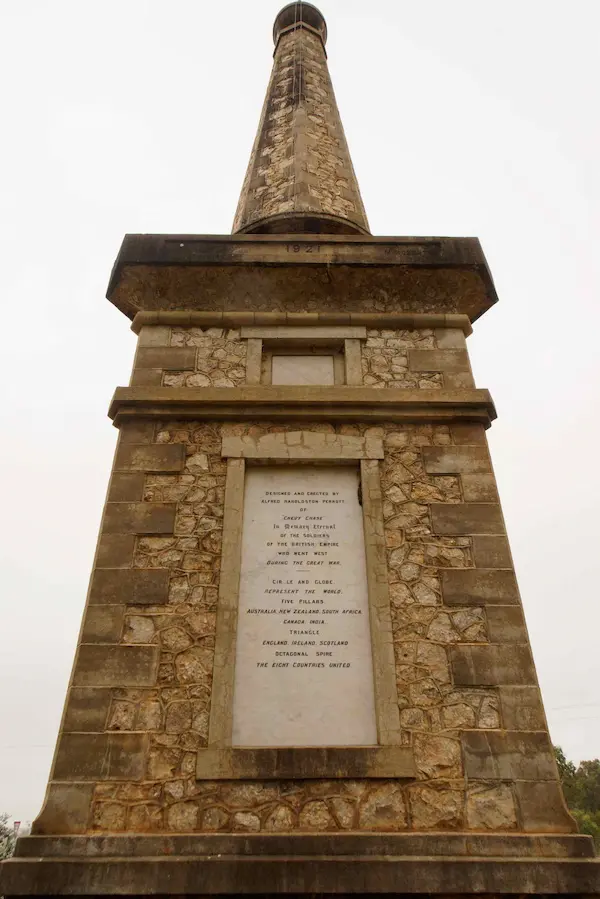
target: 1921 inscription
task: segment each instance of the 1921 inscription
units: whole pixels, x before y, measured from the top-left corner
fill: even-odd
[[[376,743],[373,678],[362,514],[358,499],[358,470],[344,467],[249,468],[246,477],[233,715],[233,746],[315,746],[372,745]]]

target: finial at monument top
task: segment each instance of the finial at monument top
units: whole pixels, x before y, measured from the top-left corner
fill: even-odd
[[[313,4],[304,2],[291,2],[281,9],[276,18],[273,29],[273,39],[276,46],[282,32],[288,30],[307,25],[319,34],[325,45],[327,38],[327,27],[325,19],[321,12]]]

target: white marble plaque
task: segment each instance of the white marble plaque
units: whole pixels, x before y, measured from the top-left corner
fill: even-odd
[[[335,380],[334,375],[334,361],[332,355],[282,355],[274,354],[272,358],[272,373],[271,384],[276,385],[333,385]]]
[[[358,499],[358,469],[353,467],[283,467],[250,467],[246,473],[233,715],[233,746],[259,747],[376,745],[377,741],[374,702],[374,691],[362,511]]]

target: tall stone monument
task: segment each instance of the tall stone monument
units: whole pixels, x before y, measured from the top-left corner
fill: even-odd
[[[285,6],[274,23],[275,62],[231,236],[126,236],[116,263],[107,296],[130,320],[139,340],[130,386],[116,388],[109,414],[120,433],[73,672],[44,807],[0,877],[3,896],[314,894],[594,895],[600,882],[590,837],[578,835],[561,793],[484,432],[496,416],[490,394],[474,385],[464,338],[497,297],[477,239],[371,237],[327,69],[325,20],[308,2]]]

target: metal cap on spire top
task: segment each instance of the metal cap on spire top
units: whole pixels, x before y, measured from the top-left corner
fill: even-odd
[[[327,27],[325,19],[321,12],[312,4],[296,0],[282,8],[276,17],[273,29],[273,39],[276,46],[282,32],[306,25],[315,30],[321,37],[324,45],[327,40]]]
[[[252,151],[233,226],[233,233],[290,233],[369,234],[369,227],[339,113],[328,69],[325,48],[327,26],[321,12],[310,3],[294,2],[284,7],[276,17],[273,34],[275,42],[274,63],[255,142]]]

